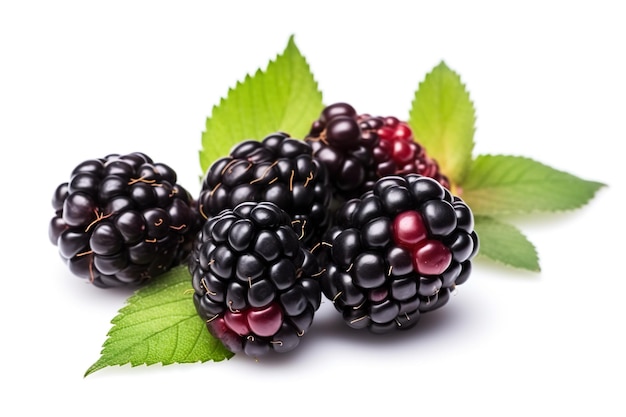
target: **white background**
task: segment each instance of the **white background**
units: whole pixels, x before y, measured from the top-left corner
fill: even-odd
[[[64,415],[294,415],[320,413],[339,415],[569,415],[624,415],[626,286],[624,261],[623,148],[626,114],[626,14],[617,1],[559,2],[345,1],[314,2],[248,1],[216,6],[209,2],[135,2],[1,1],[0,6],[0,137],[2,149],[2,299],[0,303],[1,415],[24,415],[60,412]],[[324,303],[308,336],[293,354],[255,361],[242,355],[221,363],[106,368],[84,379],[82,374],[97,358],[113,318],[129,294],[123,291],[100,291],[69,274],[47,236],[52,191],[80,160],[139,150],[177,169],[180,183],[196,193],[200,171],[197,155],[205,119],[231,86],[282,52],[291,33],[309,63],[327,102],[349,101],[361,112],[407,117],[414,91],[424,75],[442,60],[461,75],[477,108],[476,153],[496,153],[528,156],[581,177],[607,183],[589,205],[572,212],[512,219],[536,246],[541,258],[542,273],[528,273],[477,260],[474,274],[444,308],[425,317],[413,331],[384,337],[346,331],[329,303]]]

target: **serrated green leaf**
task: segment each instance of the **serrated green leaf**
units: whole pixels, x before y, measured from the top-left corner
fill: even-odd
[[[409,115],[409,124],[413,131],[417,141],[424,146],[429,156],[437,160],[443,173],[449,177],[453,184],[462,184],[470,167],[474,145],[475,119],[475,109],[468,93],[458,74],[450,69],[445,63],[441,63],[433,69],[418,86]]]
[[[200,164],[204,174],[211,163],[221,157],[226,156],[234,145],[245,139],[261,140],[266,136],[277,131],[283,131],[296,138],[303,138],[310,128],[311,122],[317,118],[323,108],[322,95],[306,60],[300,52],[291,36],[284,52],[269,63],[265,71],[258,70],[253,76],[247,75],[243,81],[237,83],[235,88],[230,89],[226,97],[222,99],[218,105],[213,107],[211,116],[206,120],[206,128],[202,136],[202,148],[200,152]]]
[[[546,211],[558,211],[574,209],[586,204],[604,184],[598,182],[584,180],[568,173],[557,170],[534,160],[525,157],[501,155],[479,155],[474,161],[463,186],[463,198],[471,207],[474,213],[490,215],[514,213],[526,213]]]
[[[142,365],[205,362],[210,360],[219,362],[234,355],[224,348],[221,342],[211,336],[207,330],[204,322],[197,313],[193,301],[193,291],[191,287],[191,278],[187,268],[179,266],[164,274],[148,286],[139,290],[127,300],[127,304],[112,321],[113,326],[109,332],[99,359],[86,371],[85,376],[109,366],[129,364],[133,366]]]
[[[493,260],[512,267],[538,272],[540,268],[538,255],[534,246],[519,229],[512,225],[493,218],[488,216],[475,216],[475,230],[479,238],[480,246],[479,254]]]

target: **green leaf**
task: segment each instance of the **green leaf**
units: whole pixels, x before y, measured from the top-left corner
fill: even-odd
[[[487,216],[475,216],[475,230],[479,238],[480,245],[479,254],[486,257],[509,266],[538,272],[540,269],[538,255],[534,245],[514,226]]]
[[[558,211],[574,209],[586,204],[604,184],[598,182],[584,180],[565,172],[560,171],[526,157],[499,155],[479,155],[474,162],[463,185],[462,192],[463,199],[470,205],[474,213],[491,215],[498,214],[539,212],[544,211]]]
[[[269,63],[265,71],[258,70],[253,76],[247,75],[243,81],[237,83],[235,88],[230,89],[226,97],[221,99],[219,105],[213,107],[211,116],[206,120],[206,128],[202,136],[202,148],[200,152],[200,164],[204,174],[211,163],[221,157],[226,156],[234,145],[245,139],[261,140],[266,136],[277,131],[283,131],[295,138],[303,138],[310,128],[311,122],[318,118],[323,106],[322,95],[306,61],[291,36],[283,53]]]
[[[415,95],[409,115],[409,123],[415,135],[417,141],[424,146],[429,156],[437,160],[443,173],[449,177],[453,184],[462,184],[470,166],[474,144],[475,120],[475,109],[468,93],[458,74],[450,69],[445,63],[441,61],[425,78],[419,85]]]
[[[218,361],[231,358],[233,354],[224,348],[221,343],[210,335],[206,328],[205,323],[196,312],[192,297],[191,278],[187,268],[183,266],[179,266],[164,274],[148,286],[139,290],[127,300],[127,304],[112,321],[113,325],[103,346],[100,359],[86,371],[85,376],[108,366],[130,364],[134,366],[143,364],[148,365],[159,363],[163,364],[204,362],[209,360]]]

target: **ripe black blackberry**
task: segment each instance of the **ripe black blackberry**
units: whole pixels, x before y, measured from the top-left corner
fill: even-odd
[[[324,166],[314,159],[311,146],[304,141],[291,138],[285,133],[275,133],[265,137],[262,141],[246,140],[235,146],[231,151],[229,156],[216,160],[209,168],[204,178],[198,202],[199,211],[206,218],[219,214],[223,209],[231,209],[245,201],[272,202],[288,213],[292,217],[293,227],[307,247],[318,241],[329,225],[330,220],[328,209],[331,197],[331,191],[328,187],[328,178]]]
[[[66,261],[72,273],[102,288],[121,286],[140,285],[180,263],[191,252],[192,240],[200,226],[200,218],[191,195],[177,182],[176,172],[166,164],[156,163],[144,153],[135,152],[126,155],[112,154],[103,158],[87,160],[75,167],[68,182],[61,183],[53,193],[52,204],[55,213],[49,225],[49,237],[52,243],[58,246],[61,257]]]
[[[336,225],[329,231],[327,242],[316,248],[321,264],[328,270],[321,281],[323,293],[343,316],[344,321],[352,328],[367,328],[375,334],[410,328],[418,322],[421,314],[439,308],[447,302],[451,291],[467,280],[471,272],[471,261],[479,249],[478,238],[473,228],[474,221],[471,210],[460,198],[451,196],[450,192],[433,179],[415,174],[392,176],[378,180],[372,189],[360,198],[349,200],[338,210]]]
[[[370,190],[378,179],[390,175],[403,175],[414,173],[434,178],[446,188],[450,188],[449,179],[440,170],[436,161],[428,156],[424,148],[416,141],[408,124],[393,117],[374,117],[368,114],[358,114],[350,104],[340,102],[329,105],[322,112],[319,118],[312,125],[310,131],[305,140],[312,145],[315,157],[321,161],[326,167],[337,195],[346,199],[358,197]]]
[[[194,302],[199,315],[206,321],[209,332],[233,352],[243,352],[250,356],[260,356],[270,351],[286,352],[298,347],[300,339],[310,328],[314,315],[321,302],[321,292],[318,280],[324,273],[319,267],[316,259],[302,244],[291,225],[291,218],[275,204],[267,202],[244,202],[231,209],[226,209],[206,222],[198,234],[192,254],[189,259],[189,268],[193,278]]]

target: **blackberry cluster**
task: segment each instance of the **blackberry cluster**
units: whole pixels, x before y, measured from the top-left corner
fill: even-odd
[[[255,357],[263,355],[270,351],[287,352],[298,346],[301,338],[309,329],[321,301],[321,292],[318,280],[325,272],[320,270],[317,260],[302,244],[291,225],[291,217],[276,205],[268,202],[245,202],[239,204],[233,209],[226,209],[209,219],[198,234],[189,263],[189,268],[193,277],[194,299],[198,313],[204,319],[211,334],[220,340],[231,352],[242,352]]]
[[[305,139],[313,148],[315,157],[326,166],[337,195],[346,199],[359,197],[364,193],[371,190],[377,180],[388,175],[403,175],[413,173],[434,178],[446,188],[450,188],[449,179],[440,170],[436,161],[428,156],[424,148],[415,140],[408,124],[393,117],[374,117],[368,114],[358,114],[350,104],[340,102],[327,106],[321,113],[320,117],[312,125],[309,133]]]
[[[74,274],[91,282],[101,288],[132,285],[139,285],[181,263],[191,250],[193,239],[200,225],[200,218],[195,209],[195,203],[190,195],[177,181],[176,172],[166,164],[153,162],[146,154],[136,152],[124,155],[112,154],[103,158],[87,160],[75,167],[70,176],[70,180],[59,185],[53,194],[52,203],[55,214],[49,225],[49,237],[52,243],[58,246],[60,254]]]
[[[321,279],[323,293],[343,316],[344,321],[352,328],[366,328],[375,333],[382,333],[410,328],[418,322],[421,314],[439,308],[447,302],[453,289],[467,280],[471,272],[471,261],[479,247],[478,237],[473,229],[474,222],[471,210],[459,197],[452,196],[449,191],[434,179],[416,174],[410,174],[403,176],[387,176],[377,181],[371,190],[359,198],[348,200],[337,212],[336,225],[329,231],[327,243],[319,247],[319,258],[328,271]]]
[[[265,137],[262,141],[248,140],[242,142],[233,148],[229,156],[219,159],[212,164],[206,173],[198,201],[200,213],[207,219],[218,214],[225,209],[232,209],[240,203],[248,201],[274,203],[291,216],[293,226],[302,241],[308,247],[317,242],[328,227],[330,220],[328,210],[332,192],[328,187],[328,178],[325,168],[313,155],[313,150],[309,144],[301,140],[291,139],[287,133],[275,133]]]
[[[226,156],[217,160],[207,169],[197,201],[179,184],[174,170],[140,152],[84,161],[73,170],[69,181],[58,185],[51,202],[55,212],[49,226],[49,236],[73,273],[100,287],[139,285],[181,263],[188,265],[192,278],[195,308],[212,335],[220,340],[228,350],[258,357],[269,352],[287,352],[298,347],[302,336],[309,331],[323,295],[331,301],[349,326],[381,333],[411,328],[423,314],[445,305],[453,289],[468,280],[479,245],[471,210],[461,199],[449,193],[450,182],[413,136],[410,126],[394,117],[376,117],[358,113],[347,103],[336,103],[325,108],[305,139],[299,141],[280,131],[259,140],[243,140]]]

